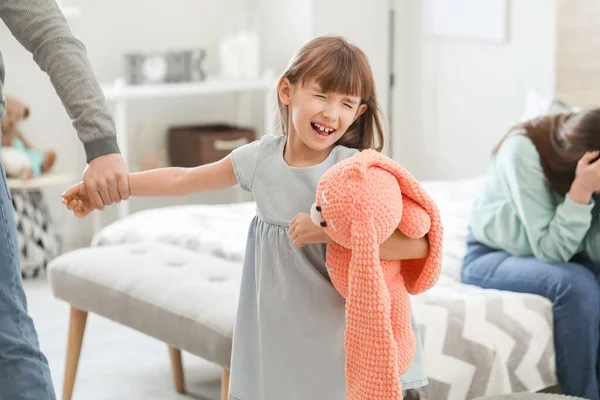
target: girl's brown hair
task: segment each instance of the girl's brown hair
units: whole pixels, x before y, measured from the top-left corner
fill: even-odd
[[[374,79],[371,68],[363,51],[340,36],[324,36],[313,39],[302,47],[292,59],[288,67],[281,77],[279,83],[286,77],[291,84],[304,83],[311,79],[315,79],[324,92],[331,92],[360,97],[361,103],[367,106],[366,111],[356,119],[343,136],[338,140],[338,144],[361,150],[373,148],[380,152],[384,144],[384,132],[380,116],[380,110],[376,95]],[[278,96],[278,101],[281,127],[285,135],[288,131],[288,107],[282,104]]]
[[[566,194],[575,178],[575,173],[578,161],[588,151],[600,150],[600,108],[573,113],[566,113],[541,117],[517,125],[510,129],[494,149],[493,154],[497,152],[507,137],[517,129],[523,129],[535,146],[539,155],[544,174],[550,185],[554,190],[562,195]]]

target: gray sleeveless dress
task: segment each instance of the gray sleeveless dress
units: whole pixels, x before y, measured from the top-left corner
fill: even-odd
[[[253,193],[258,213],[250,224],[233,343],[229,400],[344,400],[346,391],[344,338],[345,320],[344,299],[335,289],[329,279],[325,262],[325,244],[314,244],[295,249],[287,231],[289,221],[300,212],[310,212],[319,180],[326,170],[338,162],[355,154],[357,150],[339,146],[335,147],[326,160],[315,166],[299,168],[289,166],[283,159],[285,136],[266,136],[261,139],[236,149],[231,154],[236,175],[241,187]],[[400,378],[404,389],[427,385],[421,342],[417,340],[418,346],[411,368]],[[413,318],[413,328],[417,339],[419,333]]]

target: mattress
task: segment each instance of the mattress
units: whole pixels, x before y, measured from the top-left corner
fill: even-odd
[[[438,204],[444,228],[444,245],[442,275],[437,285],[426,293],[412,297],[414,311],[421,333],[429,379],[428,386],[408,392],[411,398],[442,400],[464,400],[485,395],[494,395],[523,391],[537,391],[557,384],[554,357],[551,302],[539,296],[485,289],[463,284],[459,281],[461,261],[464,255],[470,209],[482,182],[478,179],[454,181],[434,181],[422,183],[425,189]],[[155,241],[171,243],[199,252],[238,262],[243,260],[248,227],[255,214],[255,206],[253,202],[231,204],[178,206],[141,211],[109,225],[96,234],[92,244],[97,246],[145,241]]]
[[[182,246],[195,251],[238,262],[243,260],[249,224],[255,214],[255,204],[251,202],[208,205],[186,205],[144,210],[130,215],[114,222],[101,229],[92,239],[92,246],[132,243],[144,241],[153,241],[164,242]]]

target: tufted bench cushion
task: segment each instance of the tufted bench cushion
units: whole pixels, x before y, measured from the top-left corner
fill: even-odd
[[[178,246],[164,243],[145,243],[105,246],[80,249],[61,255],[49,264],[49,279],[54,296],[67,302],[72,306],[68,354],[73,360],[71,367],[67,366],[66,375],[76,376],[69,368],[76,370],[79,356],[87,312],[92,312],[151,336],[168,344],[175,351],[187,351],[222,367],[228,372],[241,275],[241,264],[194,252]]]
[[[177,246],[160,243],[107,246],[81,249],[62,255],[51,262],[49,276],[53,293],[57,297],[80,309],[100,315],[144,333],[178,348],[188,351],[225,368],[229,366],[232,338],[241,274],[241,265],[214,257],[193,252]]]

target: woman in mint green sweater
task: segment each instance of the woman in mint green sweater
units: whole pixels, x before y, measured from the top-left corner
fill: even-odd
[[[492,163],[484,180],[482,192],[475,203],[471,221],[466,255],[463,262],[462,282],[482,287],[541,295],[553,302],[554,338],[558,379],[564,393],[594,400],[600,400],[597,367],[599,356],[600,312],[600,287],[598,281],[600,274],[600,197],[596,198],[596,193],[600,193],[600,108],[578,113],[548,116],[524,123],[510,130],[494,150]]]

